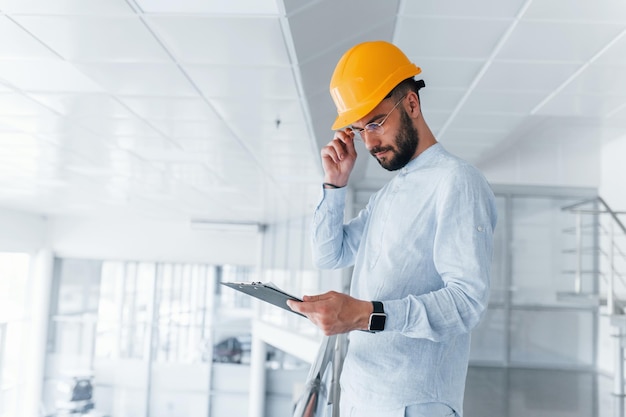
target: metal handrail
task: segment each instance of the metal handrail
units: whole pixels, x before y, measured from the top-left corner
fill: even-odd
[[[613,330],[614,362],[615,370],[613,378],[613,394],[620,398],[624,396],[624,348],[622,340],[626,337],[623,326],[616,320],[618,315],[624,317],[623,301],[617,299],[615,292],[616,278],[623,283],[622,275],[616,270],[616,254],[625,259],[624,252],[616,244],[616,226],[626,237],[626,228],[617,215],[626,213],[612,210],[602,198],[598,196],[562,208],[562,210],[577,213],[577,226],[576,230],[578,249],[578,269],[575,286],[577,290],[581,287],[580,272],[582,266],[581,255],[582,239],[581,220],[582,214],[591,214],[597,216],[604,214],[609,214],[613,221],[609,222],[608,237],[610,248],[603,250],[598,240],[598,253],[608,258],[607,301],[607,308]],[[599,238],[602,233],[607,231],[603,222],[598,221],[595,239]],[[591,203],[595,204],[593,210],[580,208]],[[604,275],[598,266],[598,279],[605,279]],[[622,406],[620,416],[624,415]],[[597,207],[598,202],[602,207]]]
[[[575,288],[575,292],[580,293],[582,289],[582,258],[580,255],[582,252],[582,214],[589,214],[597,215],[604,214],[609,214],[613,221],[610,224],[609,232],[611,249],[606,252],[599,248],[604,255],[608,257],[609,267],[609,275],[607,293],[607,310],[611,315],[616,313],[616,300],[614,287],[616,275],[618,280],[623,281],[621,275],[616,271],[615,264],[615,257],[616,251],[623,257],[623,251],[615,244],[615,233],[614,226],[616,225],[625,236],[626,234],[626,228],[619,218],[617,214],[626,214],[626,212],[620,212],[612,210],[604,200],[599,195],[593,198],[588,199],[563,207],[562,210],[576,213],[577,217],[577,223],[576,230],[577,240],[578,266],[576,271]],[[595,207],[591,209],[581,207],[591,204],[595,205],[599,203],[602,208]],[[603,231],[607,230],[599,223],[598,228]]]
[[[619,218],[617,214],[626,214],[626,212],[622,211],[615,211],[611,209],[605,201],[600,196],[596,196],[596,197],[578,202],[561,208],[564,211],[580,212],[586,214],[610,214],[616,223],[620,228],[625,235],[626,233],[626,228]],[[592,203],[597,201],[601,203],[605,210],[581,210],[575,208]]]
[[[345,354],[346,335],[336,335],[334,336],[325,336],[320,345],[316,359],[312,364],[306,381],[304,391],[299,398],[294,408],[293,417],[339,417],[339,410],[338,406],[340,393],[339,384],[339,378],[341,371]]]

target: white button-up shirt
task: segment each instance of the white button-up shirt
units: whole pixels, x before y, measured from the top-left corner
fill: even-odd
[[[387,315],[385,330],[378,333],[352,332],[341,378],[342,395],[354,402],[370,408],[396,408],[418,403],[441,402],[451,407],[461,416],[470,345],[470,331],[478,322],[488,303],[493,236],[497,217],[494,196],[484,176],[471,165],[447,152],[440,144],[435,144],[400,169],[395,177],[371,197],[366,207],[352,220],[344,224],[345,189],[323,189],[323,197],[315,212],[313,224],[313,254],[316,265],[321,268],[341,268],[354,265],[350,294],[358,299],[382,301]]]

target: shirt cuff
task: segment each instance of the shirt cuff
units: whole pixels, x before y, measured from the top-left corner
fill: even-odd
[[[323,204],[327,204],[332,206],[336,206],[338,204],[342,205],[345,203],[345,199],[347,191],[347,187],[344,187],[335,189],[329,188],[324,188],[322,185],[321,191],[320,198],[316,209],[320,208]]]
[[[385,324],[385,331],[402,332],[405,326],[406,316],[406,311],[405,304],[403,300],[391,300],[387,301],[383,301],[384,311],[387,316]]]

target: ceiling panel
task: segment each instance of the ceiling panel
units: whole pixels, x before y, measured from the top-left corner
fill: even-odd
[[[135,114],[142,118],[147,119],[184,120],[204,120],[215,123],[219,122],[219,117],[208,103],[200,97],[148,97],[122,96],[118,99]]]
[[[582,63],[591,58],[623,30],[623,24],[580,22],[537,21],[523,20],[516,27],[509,40],[503,47],[497,57],[499,59],[518,59],[538,61],[567,61],[575,63]]]
[[[178,66],[172,63],[149,63],[110,63],[88,64],[75,64],[77,68],[96,82],[105,91],[115,94],[123,95],[168,96],[176,97],[195,96],[197,92]]]
[[[504,139],[510,131],[493,129],[489,126],[484,126],[480,128],[469,129],[467,128],[461,129],[451,128],[446,131],[446,135],[443,141],[444,144],[453,143],[456,145],[462,144],[474,146],[484,149],[490,147]]]
[[[622,96],[626,96],[626,78],[624,75],[626,72],[626,64],[622,65],[608,65],[592,64],[585,68],[581,74],[563,87],[562,93],[567,94],[599,94],[612,96],[617,95]]]
[[[524,16],[527,19],[566,20],[584,22],[626,23],[626,3],[620,0],[595,0],[592,2],[585,0],[552,0],[548,1],[532,1]]]
[[[626,65],[626,28],[619,34],[617,39],[604,50],[602,54],[598,56],[597,60],[595,62],[599,64],[620,65]]]
[[[606,115],[607,119],[610,121],[613,126],[617,126],[621,127],[626,128],[626,102],[616,108],[611,112]],[[623,135],[623,130],[621,129],[616,131],[616,136],[619,136],[620,131]]]
[[[395,42],[411,59],[417,63],[421,57],[432,58],[474,59],[488,57],[511,22],[507,20],[470,19],[411,17],[399,17]]]
[[[464,108],[474,112],[528,114],[546,95],[546,93],[540,92],[532,92],[480,91],[476,90],[471,94],[465,103]]]
[[[115,14],[133,14],[133,11],[125,0],[57,0],[53,1],[43,0],[0,0],[0,11],[12,14],[35,14],[39,15],[70,14],[92,15]]]
[[[0,115],[37,115],[43,113],[51,113],[50,109],[40,104],[36,101],[21,93],[13,91],[7,91],[5,92],[0,92]]]
[[[113,139],[116,138],[123,138],[128,136],[138,138],[144,138],[151,141],[156,145],[157,139],[163,135],[149,123],[139,119],[111,118],[96,116],[82,117],[77,123],[82,126],[105,137]],[[116,141],[112,139],[112,144]]]
[[[484,61],[479,59],[470,60],[438,59],[417,56],[412,57],[416,65],[421,68],[422,72],[417,77],[424,79],[427,88],[443,88],[464,89],[470,86],[470,85],[478,73]]]
[[[488,91],[493,90],[504,91],[543,92],[550,92],[556,88],[561,84],[578,69],[581,65],[573,63],[524,61],[494,61],[476,86],[476,90],[483,90]]]
[[[66,130],[70,126],[62,118],[56,115],[42,113],[37,115],[21,116],[4,116],[0,115],[0,125],[1,125],[14,131],[36,135],[48,135],[60,133]]]
[[[570,116],[588,117],[595,118],[604,117],[613,112],[626,101],[626,94],[619,96],[610,96],[598,94],[569,94],[563,93],[556,96],[549,101],[537,111],[537,115]]]
[[[13,19],[37,39],[42,40],[51,49],[67,60],[86,62],[145,62],[167,62],[170,58],[138,17],[133,16],[110,17],[106,16],[18,16]]]
[[[440,88],[440,89],[428,87],[428,83],[426,87],[420,91],[420,98],[422,103],[422,107],[426,110],[442,111],[451,112],[454,108],[465,91],[461,89],[446,89]]]
[[[74,156],[79,157],[91,164],[95,165],[108,158],[109,151],[117,149],[117,145],[106,137],[79,127],[71,127],[63,131],[47,134],[38,134],[35,138],[44,143],[53,144],[63,151]]]
[[[24,91],[41,92],[103,92],[102,87],[85,75],[69,62],[58,60],[16,60],[0,59],[0,80],[14,87]]]
[[[0,15],[0,39],[10,39],[10,42],[0,42],[0,58],[5,59],[51,59],[56,58],[55,54],[30,34],[12,21],[6,16]]]
[[[375,0],[345,1],[324,0],[320,1],[289,15],[289,25],[299,62],[305,62],[309,59],[335,49],[338,44],[348,41],[353,44],[360,40],[385,39],[390,40],[393,32],[399,0],[388,0],[384,2]],[[347,43],[346,47],[341,47],[331,59],[336,62],[344,51],[351,45]]]
[[[401,3],[401,8],[400,13],[409,16],[432,16],[466,18],[509,18],[514,17],[525,2],[525,0],[510,0],[506,1],[490,0],[476,0],[469,2],[462,0],[441,1],[435,0],[424,0],[417,2],[405,1]]]
[[[73,119],[80,119],[81,117],[98,115],[104,117],[115,117],[119,118],[124,117],[132,117],[131,112],[124,106],[108,94],[102,93],[53,93],[33,93],[29,94],[30,98],[44,106],[51,109],[60,114]]]
[[[511,132],[520,123],[524,120],[524,114],[518,113],[480,113],[469,107],[466,107],[459,112],[450,126],[451,129],[479,129],[487,127],[493,130]]]
[[[277,0],[240,0],[236,1],[228,0],[214,0],[210,1],[202,0],[178,0],[174,2],[170,0],[135,0],[144,12],[157,13],[163,13],[224,14],[262,15],[267,14],[276,14],[279,12]]]
[[[272,17],[234,17],[222,16],[218,17],[188,16],[147,16],[145,19],[158,37],[168,48],[177,61],[182,63],[224,65],[244,67],[255,66],[289,66],[290,62],[284,41],[279,19]]]
[[[237,97],[241,98],[250,97],[285,98],[298,98],[298,91],[293,69],[288,67],[224,66],[195,65],[183,65],[185,70],[193,80],[194,83],[206,97],[215,97],[220,98]]]
[[[216,143],[222,143],[236,140],[232,129],[222,121],[198,120],[149,120],[149,123],[156,129],[177,144],[182,140],[188,139],[193,140],[203,140],[208,144],[215,146]]]
[[[236,119],[230,121],[238,123],[238,127],[244,130],[250,130],[254,131],[269,123],[274,129],[276,126],[276,121],[279,120],[283,123],[296,123],[303,124],[305,119],[302,109],[296,100],[284,99],[265,99],[260,102],[256,102],[252,99],[245,100],[239,99],[210,99],[218,114],[237,115]]]

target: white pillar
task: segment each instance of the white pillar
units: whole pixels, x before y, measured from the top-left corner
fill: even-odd
[[[53,271],[53,253],[48,249],[42,249],[33,256],[31,263],[31,271],[29,279],[28,294],[30,306],[30,326],[28,326],[27,342],[24,352],[25,387],[29,387],[22,397],[20,415],[27,417],[39,417],[39,407],[42,402],[43,386],[45,367],[47,336],[49,313],[50,294]]]
[[[266,362],[267,348],[265,343],[260,336],[256,326],[253,323],[252,330],[251,355],[250,366],[249,406],[248,417],[264,417],[266,390]]]
[[[264,417],[266,390],[266,364],[267,348],[258,328],[256,319],[252,319],[251,328],[251,346],[250,369],[249,398],[248,417]],[[258,277],[260,281],[264,281],[265,258],[264,245],[267,235],[267,226],[261,226],[257,238],[257,269],[259,273]],[[252,306],[255,318],[261,315],[260,301],[253,299]]]

